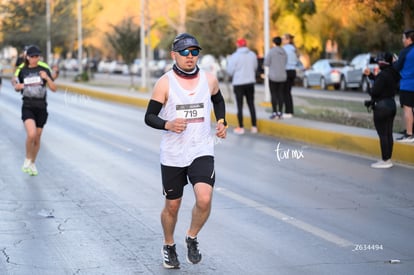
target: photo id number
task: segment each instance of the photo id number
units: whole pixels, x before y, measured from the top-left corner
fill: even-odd
[[[376,251],[383,250],[383,245],[381,244],[354,244],[354,247],[352,251]]]

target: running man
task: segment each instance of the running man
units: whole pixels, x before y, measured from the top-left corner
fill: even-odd
[[[208,218],[211,210],[213,188],[215,180],[214,159],[214,144],[215,138],[211,133],[211,112],[213,108],[217,122],[215,135],[219,138],[225,138],[227,125],[225,118],[225,101],[219,89],[218,79],[213,75],[198,68],[197,64],[201,48],[195,37],[186,33],[176,35],[172,45],[171,57],[175,62],[173,69],[162,76],[154,86],[152,96],[145,115],[145,123],[153,128],[163,130],[163,134],[160,147],[160,156],[163,191],[165,198],[165,205],[161,213],[161,220],[164,236],[164,244],[162,250],[164,268],[179,268],[180,264],[177,255],[174,233],[183,194],[183,190],[188,181],[192,184],[196,202],[193,208],[191,222],[185,237],[187,249],[187,262],[194,264],[200,263],[202,257],[198,245],[197,236]]]

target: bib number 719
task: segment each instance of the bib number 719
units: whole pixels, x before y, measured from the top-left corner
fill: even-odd
[[[186,119],[188,123],[195,122],[200,122],[204,121],[204,104],[202,103],[196,103],[194,104],[186,104],[176,105],[176,114],[177,118],[182,118]]]

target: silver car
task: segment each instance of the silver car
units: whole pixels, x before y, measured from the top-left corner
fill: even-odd
[[[320,86],[321,89],[326,89],[330,86],[334,86],[335,89],[339,89],[342,72],[341,70],[346,66],[346,61],[342,60],[324,59],[320,59],[313,64],[310,69],[306,70],[303,77],[303,87],[308,88],[314,86]]]
[[[340,84],[340,90],[345,90],[349,88],[355,88],[360,89],[364,92],[368,91],[371,85],[370,79],[364,74],[364,70],[368,68],[374,74],[378,72],[379,68],[377,63],[376,63],[374,55],[368,53],[360,54],[354,57],[349,65],[342,69],[343,73]]]

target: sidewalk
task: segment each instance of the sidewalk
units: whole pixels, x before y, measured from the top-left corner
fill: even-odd
[[[294,117],[289,119],[275,120],[271,120],[267,117],[271,114],[266,112],[266,108],[260,105],[265,101],[263,88],[258,86],[255,99],[259,133],[264,135],[293,140],[313,144],[315,145],[368,156],[376,159],[380,159],[380,152],[378,136],[375,130],[366,129],[330,123],[308,120]],[[114,88],[93,85],[89,83],[73,82],[71,78],[58,78],[56,82],[59,89],[67,92],[84,94],[88,96],[135,106],[145,108],[151,95],[150,91],[146,92],[132,91],[128,89],[129,82],[124,85],[118,85]],[[414,165],[414,144],[406,144],[394,142],[393,161],[411,165]],[[221,90],[224,96],[227,101],[226,106],[227,113],[226,118],[231,128],[237,125],[236,107],[232,100],[231,86],[227,85],[221,84]],[[248,110],[245,105],[244,112],[245,129],[249,129],[251,124]],[[109,82],[116,81],[108,79]]]

